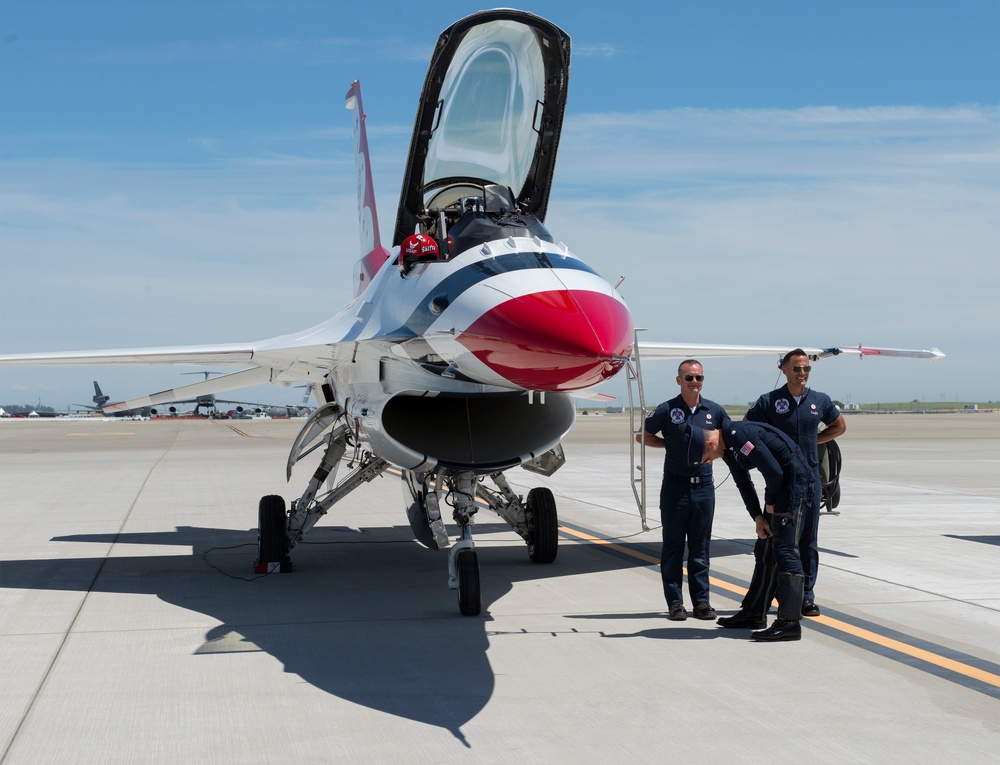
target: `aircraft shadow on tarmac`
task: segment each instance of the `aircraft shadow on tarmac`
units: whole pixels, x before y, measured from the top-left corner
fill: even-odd
[[[469,747],[460,729],[486,706],[494,689],[494,675],[487,657],[489,606],[507,594],[515,582],[566,576],[647,564],[601,553],[593,544],[563,544],[553,565],[532,564],[522,543],[490,542],[491,531],[510,531],[505,524],[476,524],[482,570],[483,616],[460,617],[454,592],[447,591],[447,563],[443,552],[427,550],[413,541],[409,526],[358,529],[319,527],[293,553],[294,573],[254,576],[250,563],[256,552],[256,531],[179,526],[174,532],[86,534],[57,537],[51,541],[116,545],[116,556],[3,561],[2,588],[156,595],[162,601],[209,616],[222,624],[210,630],[195,655],[263,651],[282,662],[286,671],[333,695],[382,712],[445,729]],[[131,556],[123,545],[166,545],[193,548],[192,554]]]
[[[942,536],[966,541],[970,541],[997,546],[1000,546],[1000,535],[963,535],[945,534]]]

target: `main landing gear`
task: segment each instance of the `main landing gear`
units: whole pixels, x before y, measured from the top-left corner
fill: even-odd
[[[320,439],[321,434],[341,419],[343,411],[336,403],[328,403],[316,410],[305,423],[293,444],[286,467],[286,475],[290,478],[293,466],[303,457],[322,446],[326,446],[320,462],[301,497],[293,501],[286,515],[283,497],[270,495],[261,498],[258,514],[258,557],[254,564],[256,573],[269,573],[278,563],[283,571],[291,571],[291,563],[287,556],[289,552],[333,505],[363,483],[369,482],[380,476],[388,466],[387,461],[357,449],[350,465],[352,469],[332,490],[320,491],[326,482],[333,483],[351,439],[349,426],[343,421]]]
[[[425,472],[402,471],[404,494],[408,501],[407,514],[416,539],[431,549],[449,549],[448,587],[458,591],[459,609],[463,615],[479,615],[482,608],[482,593],[479,561],[472,537],[472,528],[477,510],[484,504],[503,518],[526,542],[530,561],[544,565],[555,561],[558,549],[558,521],[554,497],[547,487],[532,488],[525,499],[514,494],[502,472],[488,475],[495,488],[488,487],[474,471],[448,471],[439,469]],[[262,498],[259,507],[257,572],[291,571],[289,552],[334,504],[362,484],[373,480],[390,467],[386,461],[359,448],[339,406],[331,402],[318,409],[305,424],[294,442],[287,465],[287,476],[299,459],[325,445],[320,462],[301,497],[293,501],[287,513],[283,497],[271,495]],[[350,473],[331,489],[323,490],[324,484],[332,485],[349,445],[354,447]],[[440,511],[448,504],[453,508],[452,518],[460,529],[453,546]]]

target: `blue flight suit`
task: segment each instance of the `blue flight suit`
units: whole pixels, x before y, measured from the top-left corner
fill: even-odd
[[[667,443],[660,497],[662,540],[660,569],[666,604],[683,603],[683,569],[685,540],[688,548],[687,567],[689,593],[693,604],[709,602],[709,577],[710,541],[715,505],[715,492],[711,464],[689,464],[683,444],[689,425],[707,430],[717,429],[728,416],[721,405],[701,397],[694,413],[680,395],[657,407],[645,420],[645,431],[656,436],[659,432]]]
[[[822,497],[822,488],[817,443],[820,422],[829,427],[842,415],[827,394],[807,388],[798,404],[790,394],[787,385],[760,396],[745,416],[748,421],[765,423],[776,427],[794,440],[804,454],[812,473],[812,500],[802,521],[800,550],[804,577],[804,599],[814,601],[814,587],[818,572],[818,530]]]
[[[767,611],[762,600],[764,596],[770,601],[775,571],[777,575],[778,618],[793,621],[800,620],[803,596],[803,571],[799,547],[801,523],[811,500],[811,473],[805,457],[795,442],[775,427],[766,424],[745,422],[725,422],[720,433],[726,449],[723,456],[752,518],[762,514],[758,498],[748,469],[755,468],[760,471],[765,481],[764,505],[775,505],[773,515],[765,515],[773,535],[767,540],[758,539],[755,548],[756,565],[748,599],[756,599],[755,603],[744,602],[744,610],[753,614]]]

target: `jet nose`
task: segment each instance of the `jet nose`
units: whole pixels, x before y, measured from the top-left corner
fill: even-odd
[[[634,328],[628,309],[620,300],[610,295],[592,291],[564,289],[531,293],[502,303],[489,310],[462,333],[457,339],[481,361],[506,380],[529,390],[550,391],[570,391],[589,387],[612,377],[620,371],[632,349]]]

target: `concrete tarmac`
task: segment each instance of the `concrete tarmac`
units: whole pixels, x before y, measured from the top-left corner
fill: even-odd
[[[516,468],[507,474],[517,493],[545,484],[555,492],[561,524],[559,556],[552,565],[532,565],[522,541],[488,510],[480,511],[475,536],[482,568],[483,615],[463,618],[447,585],[447,555],[417,546],[404,516],[401,481],[388,473],[350,495],[293,551],[294,573],[254,576],[256,505],[261,494],[298,495],[313,466],[308,462],[285,484],[285,459],[301,421],[0,421],[0,761],[5,765],[48,763],[284,762],[509,763],[681,761],[708,763],[996,763],[1000,737],[1000,414],[850,416],[841,444],[844,457],[840,514],[820,521],[821,567],[815,595],[824,615],[806,621],[801,642],[763,645],[706,621],[667,622],[658,568],[660,452],[647,451],[649,532],[642,533],[631,491],[627,415],[582,416],[565,444],[568,463],[549,479]],[[736,611],[752,571],[753,525],[720,461],[712,553],[713,603],[721,615]]]

